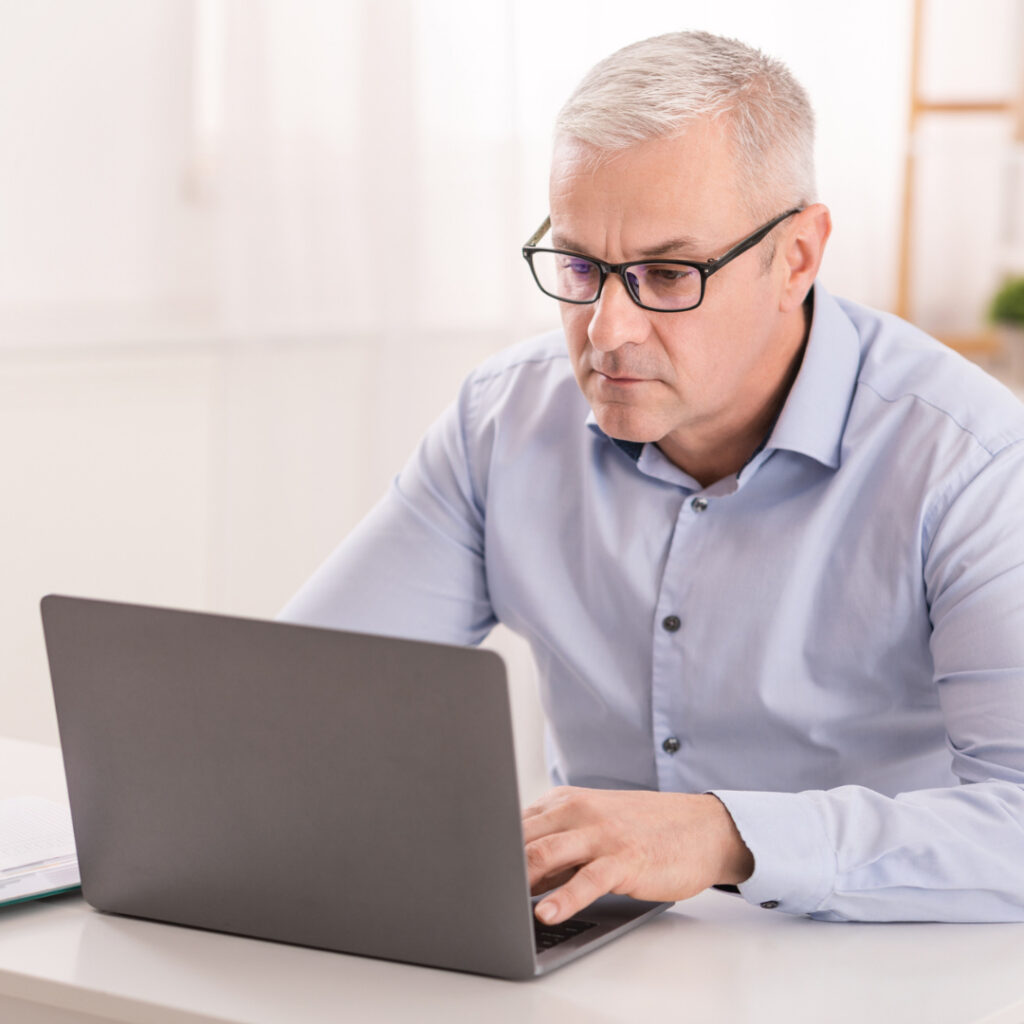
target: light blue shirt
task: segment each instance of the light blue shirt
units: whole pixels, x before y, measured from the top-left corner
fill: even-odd
[[[499,620],[529,640],[538,666],[553,781],[560,784],[715,793],[728,807],[757,865],[740,892],[753,903],[831,919],[1024,920],[1024,407],[999,383],[903,321],[832,297],[817,285],[811,331],[800,371],[766,444],[739,473],[703,488],[654,446],[616,443],[598,428],[574,379],[560,331],[508,350],[474,371],[384,498],[283,611],[285,620],[461,644],[477,644]]]

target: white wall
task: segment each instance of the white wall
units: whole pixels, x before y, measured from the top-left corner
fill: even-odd
[[[893,302],[910,18],[910,0],[872,0],[833,7],[814,0],[620,3],[351,0],[347,3],[220,0],[0,0],[0,464],[5,494],[0,513],[0,734],[47,740],[56,737],[36,605],[42,593],[61,591],[269,617],[376,498],[468,369],[491,350],[555,323],[555,308],[532,288],[517,249],[544,214],[547,141],[553,112],[587,66],[616,46],[654,32],[693,26],[736,35],[786,60],[811,91],[819,116],[820,192],[833,210],[836,229],[823,276],[834,290],[883,308]],[[526,790],[536,789],[540,742],[524,652],[506,638],[498,641],[514,660]],[[416,259],[416,289],[408,295],[377,294],[366,272],[367,260]]]
[[[182,199],[182,174],[191,117],[189,86],[191,4],[164,0],[142,3],[101,1],[82,4],[61,0],[0,0],[0,324],[5,342],[17,342],[22,328],[46,325],[62,313],[74,331],[74,317],[116,310],[119,321],[145,315],[151,321],[165,318],[171,309],[194,304],[207,288],[209,270],[203,224]]]

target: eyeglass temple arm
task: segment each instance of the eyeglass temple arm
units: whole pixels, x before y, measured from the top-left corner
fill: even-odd
[[[548,230],[550,227],[550,216],[546,216],[539,228],[532,234],[525,244],[525,246],[535,246]]]
[[[803,211],[804,207],[796,207],[778,216],[746,239],[742,241],[721,256],[705,261],[705,266],[708,273],[729,262],[758,244],[780,223],[790,217]]]

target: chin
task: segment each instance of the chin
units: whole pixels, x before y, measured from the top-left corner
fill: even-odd
[[[593,405],[595,417],[602,431],[610,437],[620,440],[638,443],[651,443],[660,441],[665,431],[659,431],[646,417],[634,410],[618,405]]]

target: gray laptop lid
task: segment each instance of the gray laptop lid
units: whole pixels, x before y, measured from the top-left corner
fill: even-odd
[[[492,652],[292,625],[49,595],[43,599],[43,618],[84,896],[101,910],[311,946],[508,977],[528,977],[536,970],[504,663]],[[663,907],[619,901],[608,937],[637,915]]]

